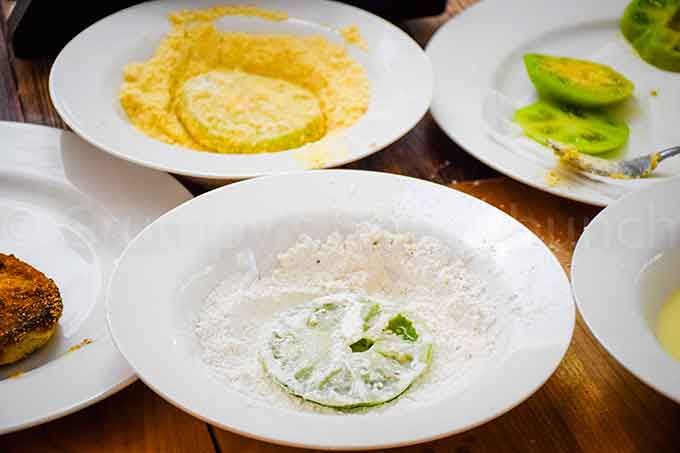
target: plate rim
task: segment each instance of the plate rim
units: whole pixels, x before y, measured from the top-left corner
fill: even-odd
[[[81,128],[75,119],[71,118],[56,92],[55,83],[56,71],[59,70],[65,55],[71,44],[96,27],[113,16],[135,9],[153,8],[154,4],[164,3],[168,0],[153,0],[125,8],[101,19],[90,25],[69,41],[59,53],[50,69],[48,80],[48,89],[50,98],[55,109],[61,118],[73,132],[92,145],[116,157],[144,167],[195,178],[201,178],[209,180],[238,180],[289,173],[291,170],[278,171],[265,169],[254,172],[216,172],[204,169],[199,170],[187,170],[153,160],[133,157],[113,146],[103,143]],[[351,156],[347,156],[332,162],[325,163],[320,169],[327,169],[339,167],[361,160],[389,147],[404,137],[416,127],[429,111],[434,96],[435,78],[431,61],[424,48],[416,42],[414,38],[394,24],[379,16],[352,5],[331,0],[317,0],[317,3],[348,9],[376,20],[389,30],[393,37],[398,37],[407,45],[416,49],[422,58],[419,64],[423,65],[428,77],[428,82],[427,96],[423,98],[422,103],[408,122],[409,126],[403,130],[392,134],[387,143],[379,147],[367,146],[363,152]],[[178,146],[166,144],[164,145],[186,151],[196,151]],[[185,0],[186,4],[190,6],[190,0]],[[291,171],[304,171],[300,169]]]
[[[10,421],[0,425],[0,436],[40,425],[74,413],[101,401],[125,388],[137,379],[136,375],[115,346],[106,323],[103,327],[108,334],[97,342],[80,351],[79,354],[82,358],[78,360],[75,354],[68,357],[60,357],[60,360],[71,362],[81,362],[85,360],[89,363],[85,356],[98,357],[105,354],[115,356],[129,370],[125,373],[115,373],[126,375],[122,378],[116,377],[96,390],[88,389],[81,395],[73,396],[71,403],[55,403],[53,407],[29,417],[25,417],[11,421],[11,417],[6,417]],[[0,131],[7,128],[32,132],[39,131],[44,137],[48,134],[52,136],[51,140],[59,140],[64,136],[78,136],[67,130],[36,124],[8,121],[0,121]],[[164,178],[166,187],[175,186],[178,191],[178,202],[182,204],[193,198],[192,194],[181,184],[170,175],[165,174]],[[55,175],[47,172],[39,167],[26,169],[19,165],[11,162],[6,169],[11,172],[17,170],[29,172],[32,177],[55,179]],[[38,162],[43,161],[43,155],[52,154],[55,150],[36,150],[36,146],[27,141],[21,150],[23,154]],[[97,303],[105,304],[108,285],[116,264],[112,263],[111,274],[103,280],[101,300]],[[0,381],[0,388],[3,382],[17,390],[21,390],[22,383],[8,379]],[[90,152],[101,153],[82,139],[77,138],[81,145],[90,148]],[[55,361],[51,361],[29,372],[33,373],[43,367],[50,368]],[[72,186],[70,180],[65,176],[58,179],[65,184]],[[59,159],[58,171],[64,170],[63,161]],[[5,159],[0,154],[0,162]],[[154,170],[145,170],[150,172]]]

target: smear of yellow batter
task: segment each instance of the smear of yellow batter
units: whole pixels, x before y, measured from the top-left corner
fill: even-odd
[[[346,159],[349,155],[349,150],[342,134],[336,132],[328,135],[321,141],[308,144],[298,150],[293,156],[301,165],[304,169],[317,169],[325,167],[328,162],[340,162]]]
[[[79,343],[69,348],[66,353],[71,353],[78,350],[87,345],[91,344],[94,341],[88,338],[85,338]]]
[[[120,92],[120,101],[131,122],[145,134],[165,142],[199,150],[223,152],[249,152],[276,151],[286,149],[260,149],[256,145],[235,150],[229,148],[228,142],[222,147],[210,140],[195,136],[202,128],[188,129],[182,119],[182,105],[180,98],[185,82],[200,75],[215,71],[234,71],[284,81],[307,91],[318,99],[327,133],[350,127],[366,113],[370,99],[370,85],[364,69],[348,55],[345,47],[331,42],[322,36],[304,36],[226,32],[217,30],[211,21],[226,14],[253,15],[271,20],[284,20],[287,15],[251,7],[239,7],[231,6],[199,11],[181,11],[171,15],[172,30],[160,44],[153,57],[146,62],[128,64],[124,70],[124,80]],[[257,116],[275,93],[268,94],[264,86],[255,99],[250,99],[241,106],[246,113],[257,110]],[[280,115],[275,118],[286,127],[287,115]],[[214,118],[219,112],[207,111],[201,116]],[[251,136],[245,130],[239,140],[249,140]],[[292,122],[296,109],[286,109]],[[215,102],[198,103],[214,109]],[[281,143],[300,143],[285,140]]]
[[[344,39],[346,43],[354,45],[365,51],[369,50],[366,42],[363,38],[357,26],[352,25],[340,29],[340,32]]]
[[[205,22],[212,21],[221,17],[228,16],[239,16],[260,17],[258,18],[274,21],[284,21],[288,19],[289,15],[283,11],[266,10],[258,7],[243,5],[226,5],[222,6],[217,6],[203,10],[181,10],[170,14],[169,18],[171,23],[176,26],[180,26],[190,22],[200,21]]]
[[[674,294],[662,308],[658,316],[657,323],[656,334],[659,341],[669,354],[680,362],[680,290]]]
[[[545,173],[544,178],[545,183],[550,187],[556,187],[561,183],[562,179],[558,172],[556,172],[558,171],[553,169]]]

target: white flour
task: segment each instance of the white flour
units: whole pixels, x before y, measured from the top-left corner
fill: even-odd
[[[394,234],[372,224],[359,224],[355,231],[345,236],[335,233],[322,241],[303,236],[289,249],[278,256],[274,270],[261,275],[257,272],[232,276],[223,282],[210,294],[195,326],[195,332],[203,350],[203,360],[230,388],[268,405],[334,413],[338,412],[308,403],[289,395],[264,373],[257,352],[274,315],[292,305],[325,295],[347,292],[369,295],[401,305],[403,311],[417,318],[434,336],[433,358],[429,370],[403,395],[393,403],[364,411],[372,413],[388,410],[392,407],[427,402],[452,389],[457,381],[474,373],[480,362],[488,360],[493,352],[499,329],[497,321],[497,305],[487,293],[484,282],[471,272],[465,257],[455,255],[446,245],[430,237],[419,238],[411,234]]]

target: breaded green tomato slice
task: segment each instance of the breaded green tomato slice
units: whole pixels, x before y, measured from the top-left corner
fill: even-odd
[[[621,30],[624,35],[637,51],[643,60],[661,69],[680,73],[680,0],[633,0],[628,6],[621,21]]]
[[[634,90],[634,84],[624,76],[608,66],[589,61],[570,58],[536,54],[525,54],[524,61],[529,77],[539,93],[543,96],[560,102],[583,107],[599,107],[621,102],[630,96]]]
[[[326,133],[325,118],[318,98],[310,91],[286,81],[238,71],[214,70],[194,77],[186,81],[181,87],[175,107],[178,117],[194,140],[212,151],[224,153],[248,153],[273,152],[296,148],[321,139]]]
[[[410,317],[398,311],[394,305],[353,294],[340,294],[321,298],[292,308],[278,315],[271,324],[271,332],[264,343],[260,354],[266,372],[279,384],[291,393],[306,400],[328,407],[343,409],[380,405],[396,398],[407,390],[414,380],[426,370],[431,360],[432,338],[421,326],[416,326]]]
[[[629,129],[626,124],[611,117],[602,111],[585,109],[555,104],[544,101],[540,101],[515,111],[514,121],[521,126],[526,136],[546,146],[549,139],[559,143],[573,145],[580,152],[588,154],[599,154],[617,149],[626,144],[629,136]]]

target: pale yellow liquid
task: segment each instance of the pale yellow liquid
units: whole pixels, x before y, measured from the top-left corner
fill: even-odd
[[[677,291],[661,309],[658,315],[656,333],[658,340],[667,352],[678,361],[680,361],[680,291]]]

